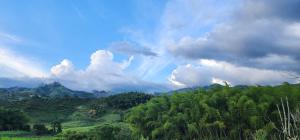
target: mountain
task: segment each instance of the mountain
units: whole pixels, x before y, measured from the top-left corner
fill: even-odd
[[[38,97],[46,97],[55,98],[70,97],[89,98],[98,97],[92,93],[81,91],[77,91],[69,89],[57,82],[53,82],[55,83],[45,84],[44,84],[35,88],[23,88],[19,87],[5,88],[0,88],[0,99],[16,100],[20,100],[37,96]]]
[[[102,90],[103,91],[93,90],[93,92],[92,92],[94,96],[98,98],[103,97],[107,97],[111,95],[113,95],[113,93],[111,92],[109,92]]]

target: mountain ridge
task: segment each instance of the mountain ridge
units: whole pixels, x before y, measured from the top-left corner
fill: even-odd
[[[20,87],[0,88],[0,99],[17,100],[21,100],[34,97],[49,98],[60,98],[69,97],[88,98],[97,98],[105,96],[108,96],[109,93],[104,91],[98,92],[97,93],[93,92],[79,91],[70,89],[64,86],[58,82],[52,82],[54,83],[47,84],[43,84],[37,87],[33,88]]]

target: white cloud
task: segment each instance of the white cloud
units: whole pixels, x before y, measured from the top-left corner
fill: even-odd
[[[227,83],[230,87],[232,84],[228,81],[216,78],[213,77],[211,83],[215,84],[219,84],[225,86]]]
[[[214,83],[221,83],[225,81],[231,85],[237,85],[242,84],[251,85],[260,84],[264,85],[269,84],[273,85],[274,84],[279,84],[286,81],[294,83],[297,79],[292,79],[287,76],[288,71],[280,71],[261,69],[247,67],[234,65],[226,62],[211,60],[202,59],[199,64],[195,65],[190,65],[192,64],[178,66],[172,73],[169,79],[170,83],[174,86],[178,88],[195,86],[208,85]]]
[[[98,50],[91,55],[90,60],[90,64],[84,69],[76,70],[71,61],[65,59],[61,63],[57,65],[52,67],[51,72],[51,79],[61,82],[68,87],[75,89],[86,90],[95,90],[93,89],[100,90],[136,90],[147,91],[151,86],[151,90],[155,90],[159,85],[155,86],[151,83],[143,81],[136,77],[124,72],[130,65],[134,58],[129,56],[128,60],[123,60],[123,62],[117,62],[113,60],[114,56],[110,51],[102,50]]]
[[[40,67],[38,63],[37,64],[34,60],[27,58],[26,58],[7,49],[1,48],[0,49],[0,77],[30,77],[34,78],[39,77],[43,77],[47,76],[46,71],[45,73],[41,67]]]
[[[71,73],[75,72],[74,71],[74,68],[72,62],[66,59],[64,59],[60,64],[52,67],[51,69],[51,73],[55,76],[65,75]]]
[[[300,22],[296,22],[298,23],[293,23],[287,26],[285,30],[286,34],[292,36],[293,37],[297,37],[299,40],[300,36]]]
[[[212,59],[220,61],[226,61],[234,64],[261,69],[261,68],[273,70],[286,70],[300,73],[299,62],[300,29],[299,14],[294,14],[299,11],[299,2],[292,0],[279,1],[265,0],[222,1],[205,1],[199,0],[195,1],[191,0],[175,0],[169,2],[162,17],[162,28],[159,37],[164,43],[165,48],[172,54],[179,59],[193,60],[204,59]],[[291,10],[279,10],[287,8]],[[259,63],[254,63],[259,61]]]

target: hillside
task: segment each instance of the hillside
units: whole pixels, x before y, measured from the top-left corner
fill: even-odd
[[[45,124],[48,128],[52,128],[52,123],[57,121],[61,123],[62,128],[62,132],[58,134],[52,134],[52,138],[59,137],[67,140],[82,139],[93,139],[97,140],[99,137],[103,139],[126,140],[134,140],[147,139],[151,140],[186,139],[221,139],[225,140],[244,139],[283,139],[288,135],[282,126],[283,116],[286,120],[285,123],[291,126],[291,130],[295,132],[291,137],[296,137],[299,132],[300,116],[299,110],[300,106],[300,84],[295,84],[283,83],[282,85],[274,86],[236,86],[234,87],[215,85],[208,86],[204,88],[198,88],[173,92],[173,93],[156,96],[135,92],[125,93],[99,98],[79,98],[70,96],[66,96],[59,98],[52,98],[48,95],[57,91],[66,90],[57,84],[48,85],[47,88],[43,88],[42,97],[36,96],[18,101],[6,100],[0,102],[0,107],[12,112],[18,111],[28,117],[31,128],[30,135],[35,136],[34,129],[31,127],[36,124]],[[60,90],[52,90],[57,88]]]
[[[55,98],[70,97],[89,98],[99,97],[100,95],[97,94],[97,97],[95,94],[87,92],[81,91],[72,90],[67,88],[61,84],[57,82],[53,82],[55,83],[45,84],[35,88],[12,87],[10,88],[0,88],[0,99],[9,100],[22,100],[30,98],[35,96],[43,98]]]

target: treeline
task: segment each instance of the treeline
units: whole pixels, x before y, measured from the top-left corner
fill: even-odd
[[[87,104],[88,109],[89,108],[91,116],[99,117],[100,116],[107,112],[109,110],[126,110],[135,106],[145,103],[155,96],[152,95],[138,92],[127,92],[129,93],[125,93],[114,95],[113,95],[103,98],[96,99]]]
[[[0,106],[5,108],[7,109],[16,110],[14,109],[22,110],[30,119],[31,123],[49,123],[53,121],[54,120],[61,120],[63,121],[67,119],[72,113],[76,111],[77,107],[81,105],[85,105],[93,99],[86,99],[69,97],[61,98],[42,98],[35,96],[33,98],[17,101],[5,102],[0,102]]]
[[[106,103],[107,101],[108,106],[119,109],[127,109],[136,106],[140,104],[145,103],[153,97],[153,95],[147,94],[136,92],[130,92],[128,93],[119,94],[111,96],[110,96],[106,98]]]
[[[88,117],[94,118],[101,117],[106,111],[114,109],[119,110],[125,110],[139,104],[144,103],[151,99],[153,97],[152,95],[136,92],[131,92],[127,93],[119,94],[107,97],[97,98],[78,98],[74,97],[52,98],[43,98],[35,96],[31,98],[18,101],[12,101],[0,100],[0,107],[2,107],[11,110],[22,110],[26,116],[30,118],[31,123],[49,123],[55,120],[68,121],[74,112],[78,112],[79,108],[77,107],[82,107],[84,108],[81,115]]]
[[[174,94],[170,96],[162,96],[154,98],[145,104],[132,108],[126,116],[126,120],[131,126],[134,136],[138,138],[141,137],[152,140],[167,140],[174,139],[181,140],[220,139],[228,140],[237,139],[280,139],[295,138],[299,137],[300,112],[295,111],[299,108],[300,94],[300,84],[294,85],[286,83],[277,87],[265,86],[237,87],[217,87],[207,90],[203,89],[199,89],[192,92]]]
[[[15,130],[30,131],[37,135],[50,135],[57,134],[61,132],[62,132],[61,122],[57,121],[55,121],[51,122],[51,129],[49,129],[43,124],[33,124],[32,127],[29,123],[29,118],[22,112],[18,110],[15,110],[0,108],[0,131],[11,131]]]

